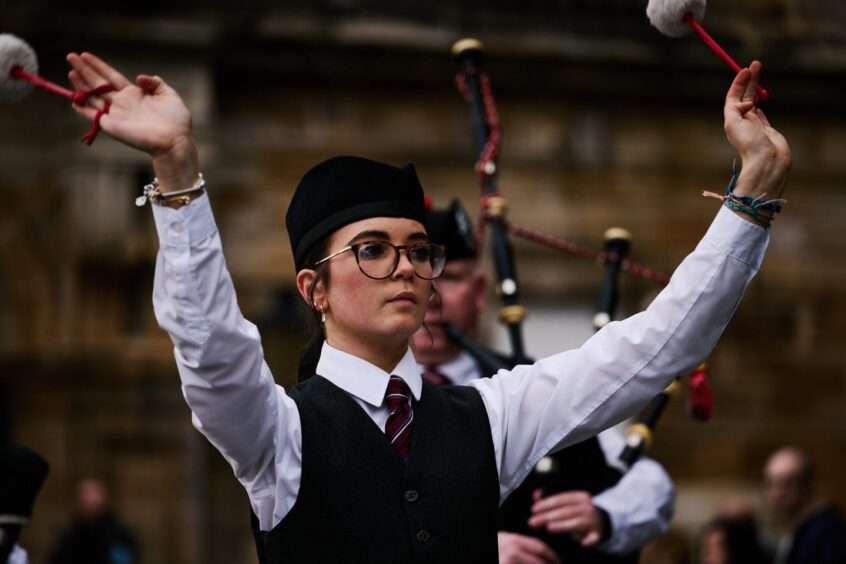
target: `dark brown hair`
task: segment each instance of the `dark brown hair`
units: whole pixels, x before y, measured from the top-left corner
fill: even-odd
[[[328,288],[329,280],[329,261],[314,267],[315,275],[307,289],[308,301],[307,305],[309,312],[307,330],[307,339],[300,360],[298,372],[298,380],[302,382],[315,374],[325,336],[321,320],[321,313],[314,305],[314,296],[317,286],[322,283],[324,288]],[[307,255],[304,261],[308,268],[323,258],[327,255],[330,235],[317,243]]]

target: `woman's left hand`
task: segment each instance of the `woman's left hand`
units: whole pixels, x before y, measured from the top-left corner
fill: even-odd
[[[762,66],[760,62],[754,61],[749,68],[740,70],[727,93],[724,109],[724,127],[728,140],[740,154],[742,161],[742,171],[735,190],[736,195],[757,197],[766,194],[767,200],[781,197],[792,162],[790,149],[784,136],[772,127],[762,110],[756,106],[757,96],[756,87],[758,83]]]

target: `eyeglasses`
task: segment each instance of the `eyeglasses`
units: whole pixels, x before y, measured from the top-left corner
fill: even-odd
[[[436,278],[443,272],[446,261],[445,247],[429,242],[422,242],[409,245],[394,245],[390,243],[381,241],[367,241],[347,246],[316,262],[313,266],[317,266],[347,251],[353,251],[359,268],[364,275],[373,279],[386,279],[394,274],[399,264],[400,252],[404,250],[414,270],[415,275],[421,278],[429,280]]]

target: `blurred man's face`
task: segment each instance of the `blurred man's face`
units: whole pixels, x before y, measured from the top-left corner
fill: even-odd
[[[715,527],[704,532],[701,537],[698,552],[698,561],[702,564],[728,564],[730,561],[728,554],[728,546],[725,534],[722,529]]]
[[[412,344],[416,360],[421,364],[435,366],[451,360],[462,350],[445,335],[442,325],[447,323],[455,326],[468,336],[476,337],[477,324],[484,305],[485,291],[485,281],[483,275],[476,270],[476,259],[461,259],[448,262],[442,275],[434,283],[438,295],[431,301],[424,320],[424,326],[413,335]]]
[[[99,481],[92,479],[86,479],[79,484],[77,494],[77,513],[82,519],[94,521],[100,518],[108,511],[108,497],[104,485]]]
[[[802,457],[793,451],[783,450],[776,453],[770,458],[765,467],[764,475],[765,483],[765,497],[775,516],[779,520],[790,521],[797,517],[810,501],[810,485],[804,469],[805,463]]]

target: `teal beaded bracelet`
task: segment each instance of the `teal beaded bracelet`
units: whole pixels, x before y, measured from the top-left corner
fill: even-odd
[[[764,194],[758,197],[740,196],[734,194],[734,190],[739,174],[735,162],[733,163],[731,176],[729,184],[724,195],[720,195],[709,191],[703,191],[703,196],[712,197],[722,200],[725,206],[734,211],[743,213],[762,223],[768,228],[774,218],[775,214],[781,211],[781,204],[786,203],[788,200],[782,199],[763,200]]]

